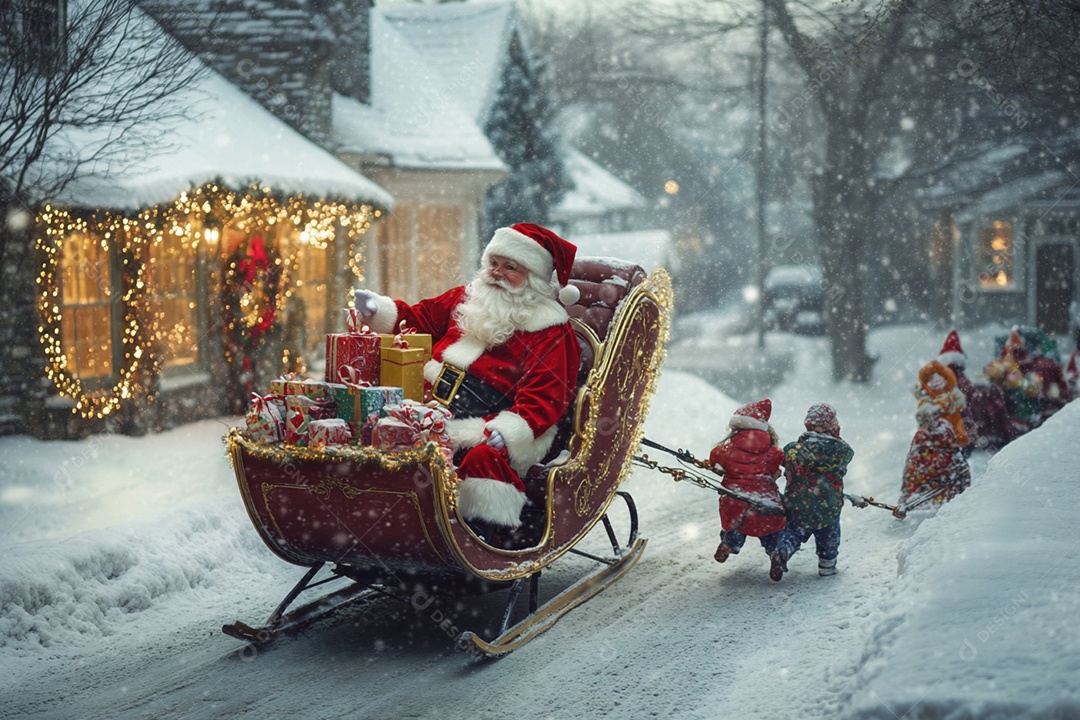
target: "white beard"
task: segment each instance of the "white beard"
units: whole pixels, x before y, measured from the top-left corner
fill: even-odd
[[[540,306],[551,299],[552,292],[549,286],[546,293],[538,288],[531,275],[522,286],[514,288],[506,281],[493,279],[486,267],[480,269],[466,288],[465,299],[454,311],[454,317],[465,335],[475,338],[488,347],[498,346],[506,342],[514,332],[524,328]]]

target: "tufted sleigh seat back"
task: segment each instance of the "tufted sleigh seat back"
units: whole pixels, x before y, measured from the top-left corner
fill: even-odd
[[[581,351],[578,381],[579,388],[584,384],[595,362],[597,345],[606,340],[615,312],[631,290],[647,278],[645,271],[638,265],[620,260],[609,258],[582,257],[576,260],[571,271],[571,283],[581,292],[578,301],[566,307],[568,313],[574,321]],[[590,330],[593,337],[587,336]]]

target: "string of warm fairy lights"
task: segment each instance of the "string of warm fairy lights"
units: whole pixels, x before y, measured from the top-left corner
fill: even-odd
[[[179,237],[184,247],[196,248],[201,244],[214,251],[225,229],[246,233],[260,231],[278,238],[282,247],[282,291],[278,296],[278,310],[283,311],[296,286],[292,280],[301,243],[325,250],[343,236],[348,239],[348,267],[362,281],[362,258],[356,242],[381,213],[369,205],[318,199],[309,202],[302,194],[281,199],[267,187],[253,186],[242,193],[211,182],[183,193],[172,203],[147,208],[133,215],[106,210],[78,211],[46,205],[38,214],[36,246],[43,260],[36,282],[39,287],[39,335],[46,357],[46,374],[61,395],[74,401],[72,412],[86,418],[104,418],[119,411],[121,402],[150,394],[161,367],[153,349],[173,328],[159,328],[150,306],[150,250],[168,235]],[[106,256],[111,249],[118,254],[120,273],[108,289],[109,299],[122,307],[121,360],[110,388],[88,388],[72,369],[62,335],[62,290],[60,281],[65,243],[78,234],[97,241]]]

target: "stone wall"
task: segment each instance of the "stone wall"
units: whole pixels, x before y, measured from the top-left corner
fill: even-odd
[[[0,434],[29,432],[40,435],[42,431],[45,397],[44,353],[38,339],[35,277],[33,256],[27,224],[33,220],[28,211],[20,210],[2,213],[8,220],[0,232],[5,234],[3,259],[0,268]]]

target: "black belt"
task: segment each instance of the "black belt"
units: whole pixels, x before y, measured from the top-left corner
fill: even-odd
[[[512,401],[499,391],[468,372],[444,362],[432,388],[432,397],[451,411],[454,416],[459,418],[478,417],[495,414],[511,407]]]

